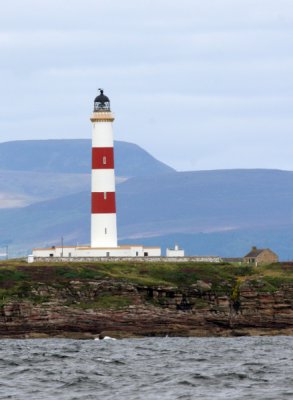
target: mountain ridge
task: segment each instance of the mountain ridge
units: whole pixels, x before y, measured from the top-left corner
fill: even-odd
[[[292,199],[293,195],[293,172],[277,170],[240,170],[200,171],[179,172],[148,177],[139,177],[131,178],[117,186],[117,213],[119,242],[124,243],[128,241],[151,245],[172,246],[177,236],[180,245],[186,248],[188,254],[211,254],[229,257],[241,255],[253,245],[264,245],[278,250],[283,258],[293,257],[291,249],[293,225]],[[25,239],[27,248],[38,246],[58,244],[62,235],[66,244],[89,243],[90,221],[90,191],[88,190],[51,200],[43,201],[22,209],[14,210],[0,210],[0,238],[16,245]]]
[[[119,241],[155,245],[172,246],[177,240],[189,255],[202,254],[213,254],[223,256],[240,256],[252,245],[272,247],[285,259],[292,257],[293,227],[293,172],[271,169],[238,169],[177,172],[154,158],[138,146],[117,141],[116,146],[117,150],[115,158],[116,171],[121,183],[117,186],[117,214]],[[89,243],[90,221],[90,162],[91,144],[89,139],[73,140],[28,141],[29,151],[25,151],[25,141],[17,142],[19,147],[15,146],[16,141],[0,146],[0,167],[10,168],[14,165],[15,171],[0,169],[0,247],[8,244],[15,254],[27,254],[32,247],[48,246],[58,244],[62,235],[65,244]],[[16,208],[5,209],[10,200]],[[42,146],[42,152],[36,152],[36,146]],[[123,175],[128,176],[127,180],[120,179]],[[3,150],[10,146],[10,153]]]
[[[28,171],[41,172],[76,173],[91,173],[91,139],[49,139],[47,140],[23,140],[0,143],[0,170]],[[117,176],[143,176],[155,173],[165,173],[176,172],[173,168],[156,159],[150,154],[139,146],[133,143],[121,141],[114,141],[115,155],[115,167]],[[124,160],[128,160],[127,164]]]
[[[22,207],[36,202],[60,197],[69,194],[77,193],[81,191],[90,190],[91,158],[91,143],[90,139],[70,140],[64,139],[62,140],[39,140],[7,142],[0,144],[0,209],[7,208]],[[116,183],[119,183],[131,176],[139,176],[171,173],[175,173],[175,170],[157,160],[137,145],[117,140],[115,144],[115,161]]]

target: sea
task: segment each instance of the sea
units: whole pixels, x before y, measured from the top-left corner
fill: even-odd
[[[293,337],[265,337],[210,338],[151,338],[114,340],[110,338],[101,340],[34,339],[28,340],[0,340],[0,399],[27,399],[31,400],[52,399],[56,400],[99,399],[151,400],[156,399],[170,400],[175,399],[187,400],[192,399],[208,400],[215,399],[226,399],[272,400],[293,399]]]

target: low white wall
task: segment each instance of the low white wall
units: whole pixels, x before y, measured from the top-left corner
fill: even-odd
[[[60,247],[41,249],[33,249],[33,257],[50,258],[58,258],[63,257],[76,259],[77,258],[90,258],[123,257],[142,257],[146,256],[153,257],[161,257],[161,249],[156,247],[152,248],[151,247],[145,248],[142,246],[133,246],[129,247],[119,246],[116,248],[94,248],[72,247]]]
[[[221,258],[217,256],[202,256],[180,257],[159,257],[161,256],[156,257],[150,256],[152,257],[62,257],[64,258],[58,257],[35,257],[33,261],[50,262],[106,262],[125,261],[132,262],[136,261],[147,262],[172,262],[176,263],[181,262],[197,262],[218,263],[223,262]]]
[[[166,256],[169,257],[184,257],[185,255],[184,250],[180,249],[171,249],[167,248],[166,251]]]

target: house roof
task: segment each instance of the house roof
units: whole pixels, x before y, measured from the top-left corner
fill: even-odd
[[[252,250],[246,255],[245,256],[245,257],[249,257],[252,258],[256,257],[262,253],[263,251],[268,250],[270,249],[254,249]]]

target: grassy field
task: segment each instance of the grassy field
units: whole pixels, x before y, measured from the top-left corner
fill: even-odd
[[[59,290],[68,289],[72,295],[72,281],[77,281],[81,283],[81,292],[86,292],[89,281],[106,280],[113,282],[113,288],[117,282],[133,284],[141,286],[181,288],[187,288],[199,281],[209,284],[201,287],[218,295],[226,294],[236,301],[239,296],[240,286],[248,282],[260,292],[275,292],[283,285],[293,285],[293,264],[280,263],[261,267],[243,266],[237,266],[229,264],[195,263],[157,263],[133,262],[77,263],[35,263],[31,264],[18,260],[0,261],[0,307],[12,300],[29,300],[35,304],[44,303],[50,300],[46,295],[40,295],[37,289],[42,285]],[[119,309],[132,304],[132,298],[127,296],[111,293],[100,293],[98,297],[92,300],[76,301],[69,295],[69,304],[80,308],[105,309],[110,308]],[[197,305],[205,307],[206,303]]]
[[[69,263],[39,263],[27,264],[26,262],[17,260],[0,261],[0,288],[9,288],[17,283],[30,282],[38,282],[51,284],[64,282],[73,280],[86,281],[90,280],[111,279],[140,285],[155,286],[161,286],[184,287],[194,284],[199,280],[210,283],[215,288],[227,285],[233,285],[237,281],[243,281],[247,280],[254,281],[261,280],[266,282],[273,287],[277,288],[281,285],[288,283],[293,283],[293,264],[287,263],[279,263],[271,265],[261,266],[255,267],[246,265],[242,266],[236,266],[229,264],[197,263],[193,262],[179,263],[149,263],[141,262]]]

